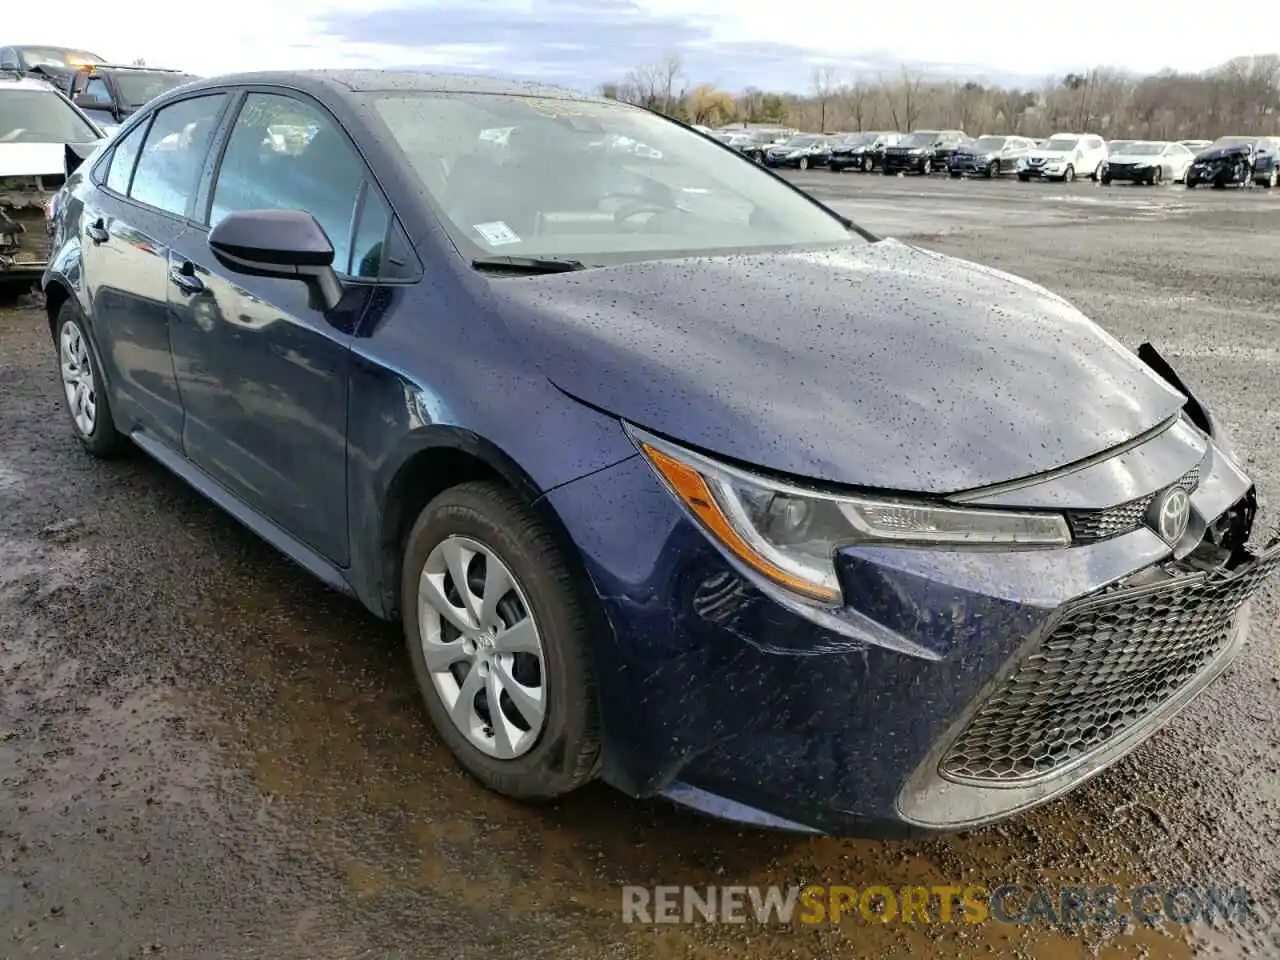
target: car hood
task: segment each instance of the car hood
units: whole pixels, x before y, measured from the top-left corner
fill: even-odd
[[[1197,154],[1195,158],[1197,162],[1211,161],[1231,157],[1247,156],[1251,152],[1251,148],[1247,145],[1232,145],[1207,149]]]
[[[1094,455],[1133,438],[1172,416],[1186,400],[1115,340],[1059,296],[1012,275],[889,240],[838,250],[774,253],[643,262],[542,277],[490,281],[500,312],[552,382],[571,396],[655,432],[721,456],[799,477],[847,485],[932,493],[953,492],[1040,473]]]
[[[65,169],[65,146],[60,143],[0,143],[0,176],[63,174]]]

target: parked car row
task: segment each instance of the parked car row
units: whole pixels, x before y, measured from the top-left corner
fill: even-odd
[[[64,181],[68,149],[78,157],[90,154],[133,114],[157,96],[197,78],[182,71],[107,63],[102,57],[86,51],[54,46],[0,46],[0,290],[8,292],[24,290],[40,277],[48,261],[49,237],[46,222],[54,197]]]
[[[868,173],[879,171],[887,175],[948,173],[952,178],[1016,176],[1020,181],[1053,180],[1069,182],[1084,177],[1109,185],[1115,182],[1155,185],[1167,182],[1185,183],[1190,189],[1200,185],[1280,187],[1280,137],[1226,136],[1215,141],[1114,139],[1107,141],[1095,134],[1062,132],[1045,139],[1013,135],[984,135],[974,138],[961,131],[925,129],[905,134],[893,131],[867,131],[850,134],[796,133],[783,138],[767,131],[712,131],[724,144],[769,167],[805,170],[823,166],[836,173],[852,170]]]

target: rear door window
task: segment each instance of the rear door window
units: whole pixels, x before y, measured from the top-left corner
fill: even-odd
[[[187,216],[207,154],[212,136],[217,125],[227,95],[219,93],[182,100],[158,111],[141,149],[129,194],[135,200],[176,216]]]
[[[123,196],[128,195],[131,177],[148,125],[144,122],[136,127],[114,147],[105,184],[108,189]]]

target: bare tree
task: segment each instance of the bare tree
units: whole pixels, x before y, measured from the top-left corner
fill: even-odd
[[[815,68],[812,77],[813,90],[820,107],[819,129],[825,131],[828,103],[836,91],[839,81],[837,68],[832,65],[824,65]]]
[[[886,97],[896,128],[907,133],[915,128],[926,102],[933,95],[933,90],[925,86],[925,78],[923,74],[902,66],[900,80],[890,88],[886,88]]]
[[[664,113],[670,114],[674,111],[677,95],[677,80],[681,77],[683,65],[680,55],[674,51],[668,53],[655,68],[660,85]]]

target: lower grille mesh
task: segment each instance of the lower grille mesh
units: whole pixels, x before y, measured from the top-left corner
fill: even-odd
[[[940,762],[940,773],[955,781],[1009,784],[1037,778],[1098,748],[1151,713],[1197,675],[1228,642],[1238,609],[1280,562],[1280,551],[1273,550],[1234,577],[1219,573],[1187,576],[1155,586],[1109,592],[1069,609],[1040,644],[986,702]]]

